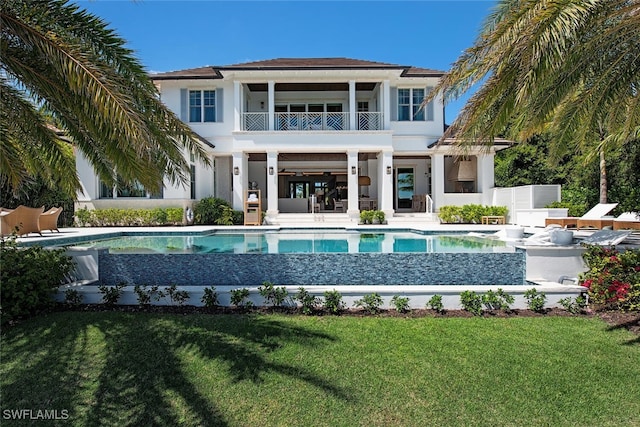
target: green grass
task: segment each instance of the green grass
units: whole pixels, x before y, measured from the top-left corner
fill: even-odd
[[[607,426],[640,426],[640,344],[637,337],[623,329],[612,329],[595,317],[469,318],[310,317],[287,315],[183,315],[101,312],[58,312],[35,318],[5,331],[2,336],[0,378],[2,396],[0,418],[6,409],[68,409],[70,418],[59,425],[92,426],[176,425],[270,426]],[[21,425],[3,420],[2,425]]]

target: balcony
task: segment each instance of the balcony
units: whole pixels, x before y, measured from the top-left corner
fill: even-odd
[[[316,112],[303,112],[299,113],[274,113],[274,130],[277,131],[341,131],[350,130],[349,113],[343,112],[328,112],[324,113]],[[243,131],[266,131],[270,130],[268,125],[269,121],[268,113],[260,112],[241,113],[241,127]],[[361,131],[374,131],[383,129],[383,117],[381,112],[358,112],[356,115],[356,130]]]

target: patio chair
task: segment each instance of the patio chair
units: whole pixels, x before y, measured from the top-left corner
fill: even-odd
[[[0,234],[3,236],[9,235],[15,232],[20,236],[26,235],[30,233],[40,233],[39,220],[40,214],[42,214],[44,210],[44,206],[37,208],[33,208],[20,205],[16,209],[9,211],[3,210],[0,214]]]
[[[52,232],[55,231],[59,232],[58,225],[57,226],[59,216],[63,210],[63,207],[53,207],[48,210],[40,215],[39,220],[39,231],[41,232],[45,230],[48,230]]]
[[[334,208],[335,211],[341,210],[339,211],[344,212],[344,205],[343,201],[339,200],[336,200],[335,198],[333,198]]]
[[[616,230],[626,230],[624,229],[640,230],[640,214],[636,212],[626,212],[614,219],[613,224],[613,229]]]
[[[610,203],[608,204],[598,204],[582,216],[580,217],[551,217],[545,219],[545,226],[556,224],[566,228],[573,226],[579,229],[585,227],[595,227],[600,229],[606,226],[613,226],[613,218],[604,218],[607,214],[617,206],[617,203]]]

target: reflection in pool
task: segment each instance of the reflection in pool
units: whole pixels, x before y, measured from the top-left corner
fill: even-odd
[[[73,245],[84,247],[99,247],[108,248],[111,253],[191,253],[196,254],[219,253],[247,254],[258,253],[283,254],[308,253],[474,253],[513,252],[514,248],[506,245],[504,241],[486,239],[465,235],[442,235],[424,234],[405,231],[362,233],[354,231],[307,231],[285,232],[228,232],[205,235],[139,236],[130,236],[101,240]]]

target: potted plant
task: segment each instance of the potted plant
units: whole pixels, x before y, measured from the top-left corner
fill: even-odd
[[[373,220],[373,211],[368,210],[364,210],[360,212],[360,220],[361,224],[371,224]]]
[[[373,212],[373,221],[371,221],[375,224],[384,224],[385,220],[385,214],[384,212],[380,210],[377,210]]]

